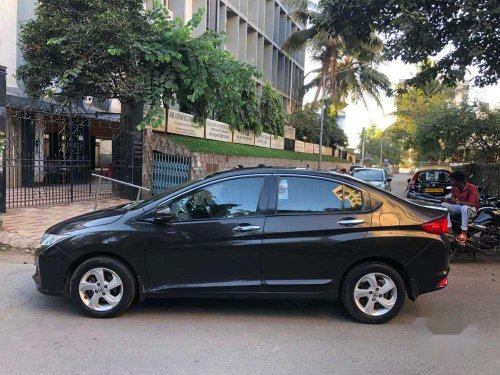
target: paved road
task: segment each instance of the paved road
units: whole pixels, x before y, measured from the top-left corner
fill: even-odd
[[[498,339],[500,335],[499,315],[500,307],[500,262],[480,263],[460,263],[453,266],[449,287],[443,291],[423,296],[415,303],[407,302],[402,312],[396,319],[382,326],[361,325],[348,319],[340,306],[332,302],[252,301],[179,300],[144,302],[119,318],[108,320],[96,320],[83,317],[73,309],[69,302],[61,298],[44,296],[35,291],[31,276],[34,266],[0,263],[0,374],[7,374],[230,374],[363,374],[374,373],[397,374],[497,374],[500,367]]]
[[[393,176],[393,180],[391,183],[392,192],[397,195],[401,197],[405,196],[404,192],[405,192],[407,185],[407,181],[411,176],[408,174],[396,174]]]

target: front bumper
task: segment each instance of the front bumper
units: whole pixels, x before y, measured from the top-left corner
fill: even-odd
[[[50,246],[52,247],[38,249],[35,254],[35,273],[32,277],[35,283],[36,289],[40,292],[47,295],[64,296],[65,290],[66,275],[71,263],[71,258],[56,246]]]

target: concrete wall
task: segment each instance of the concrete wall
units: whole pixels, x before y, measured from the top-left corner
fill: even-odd
[[[0,2],[0,65],[7,66],[7,95],[21,95],[23,91],[23,87],[22,82],[17,80],[14,76],[18,67],[23,61],[21,52],[17,44],[19,40],[21,25],[34,16],[36,0],[5,0]]]
[[[255,167],[261,164],[278,167],[284,167],[317,168],[317,161],[305,160],[293,160],[268,158],[246,157],[206,154],[193,152],[182,146],[171,141],[168,135],[156,133],[152,132],[151,151],[156,151],[168,154],[192,157],[192,163],[191,178],[196,178],[219,171],[233,168],[238,165],[246,167]],[[327,162],[323,161],[322,166],[322,170],[329,170],[339,168],[345,168],[350,166],[350,163]],[[143,181],[143,186],[147,187],[151,185],[150,181]],[[148,169],[143,167],[143,171]]]

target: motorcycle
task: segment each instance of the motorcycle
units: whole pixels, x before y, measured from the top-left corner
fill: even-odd
[[[486,199],[480,200],[481,206],[475,215],[468,224],[467,235],[467,240],[464,242],[460,242],[455,239],[461,231],[460,217],[451,216],[453,235],[449,234],[448,237],[450,241],[449,254],[451,262],[461,254],[465,253],[472,254],[474,261],[477,253],[483,254],[494,255],[500,248],[500,209],[496,206],[500,204],[496,196],[495,199]],[[423,193],[412,193],[409,194],[410,199],[433,204],[441,204],[441,200],[433,196]]]

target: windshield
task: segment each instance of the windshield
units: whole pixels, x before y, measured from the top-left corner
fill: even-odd
[[[446,183],[450,181],[450,176],[449,172],[445,171],[441,171],[437,170],[438,171],[424,171],[420,172],[418,178],[418,182],[424,183],[431,182]]]
[[[362,170],[358,170],[360,169],[353,171],[353,176],[356,178],[366,181],[382,181],[384,180],[383,176],[383,172],[380,170],[367,170],[369,169]]]

